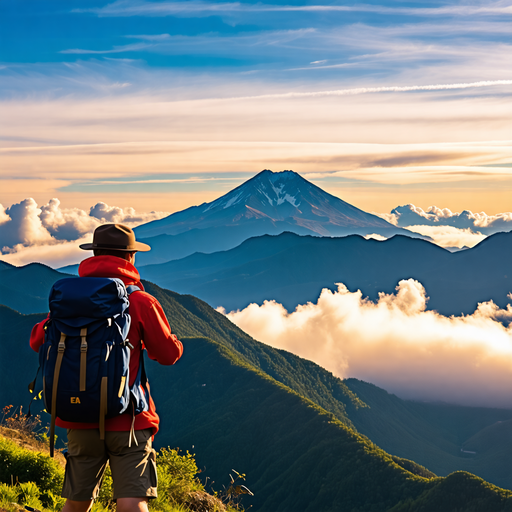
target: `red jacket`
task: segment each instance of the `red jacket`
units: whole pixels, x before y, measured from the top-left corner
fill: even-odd
[[[130,365],[131,385],[135,379],[139,365],[141,350],[145,348],[149,357],[163,365],[172,365],[181,357],[183,350],[182,344],[172,332],[162,308],[157,299],[144,291],[130,294],[130,308],[131,324],[129,334],[129,341],[135,346],[131,354]],[[119,278],[127,285],[137,285],[140,289],[144,290],[138,271],[133,265],[124,259],[113,256],[96,256],[84,260],[79,267],[79,276],[84,277],[102,277]],[[135,430],[152,428],[155,435],[158,430],[159,420],[152,397],[150,397],[149,410],[138,414],[135,418]],[[131,431],[132,414],[124,414],[107,420],[104,427],[109,431]],[[37,352],[44,342],[44,320],[33,327],[30,339],[30,347]],[[66,428],[89,429],[98,428],[98,424],[92,423],[81,423],[61,421],[58,417],[55,423],[61,427]]]

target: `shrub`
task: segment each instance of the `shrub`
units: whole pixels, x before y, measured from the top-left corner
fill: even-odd
[[[0,436],[0,483],[10,484],[14,483],[37,482],[43,497],[51,501],[49,497],[51,492],[55,497],[60,495],[63,479],[63,470],[55,460],[44,454],[23,449],[14,442]]]
[[[33,482],[24,482],[18,484],[16,488],[18,492],[18,497],[17,502],[22,505],[31,507],[37,509],[41,509],[43,508],[42,504],[40,500],[40,491],[37,485]]]
[[[34,416],[25,414],[24,415],[22,406],[19,407],[19,410],[11,405],[7,405],[2,410],[2,416],[0,420],[0,425],[28,434],[34,434],[41,430],[41,419],[39,415]]]
[[[5,506],[12,503],[17,503],[18,497],[18,493],[15,487],[2,483],[0,486],[0,504],[3,504]]]

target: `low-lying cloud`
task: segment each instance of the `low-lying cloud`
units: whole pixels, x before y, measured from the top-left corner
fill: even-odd
[[[441,247],[453,250],[464,248],[472,248],[483,240],[488,236],[478,232],[480,231],[475,232],[468,228],[464,229],[443,225],[439,226],[423,225],[417,225],[413,226],[408,226],[407,229],[420,234],[430,237],[435,244]]]
[[[489,215],[484,212],[477,213],[467,210],[460,212],[453,212],[447,208],[440,208],[436,206],[430,206],[426,211],[410,203],[395,208],[389,213],[374,213],[394,225],[405,228],[429,237],[439,246],[447,248],[453,248],[474,247],[489,235],[499,232],[512,230],[512,212],[499,213],[494,215]]]
[[[121,223],[131,227],[167,216],[167,212],[138,213],[132,208],[122,208],[99,202],[92,206],[88,212],[78,208],[62,208],[60,201],[56,198],[51,199],[48,203],[39,207],[33,198],[28,198],[5,209],[0,203],[0,249],[1,259],[16,265],[20,265],[36,261],[45,263],[56,267],[80,261],[84,257],[84,253],[78,249],[78,244],[91,240],[94,229],[101,224],[110,223]]]
[[[400,227],[406,227],[418,225],[441,226],[452,226],[459,229],[469,229],[480,232],[487,235],[502,231],[508,231],[512,230],[512,212],[501,213],[494,215],[488,215],[484,212],[476,213],[466,210],[460,212],[453,212],[447,208],[439,208],[436,206],[430,206],[425,212],[423,209],[412,204],[409,204],[392,209],[391,213],[384,216],[387,220]]]
[[[423,400],[438,400],[466,405],[512,407],[512,365],[512,305],[503,310],[491,302],[481,303],[472,315],[448,318],[426,308],[427,299],[423,285],[414,279],[400,281],[394,294],[379,293],[379,301],[373,302],[363,297],[360,291],[351,293],[343,284],[338,284],[338,291],[323,290],[317,302],[298,306],[293,313],[288,313],[282,305],[273,301],[265,301],[262,305],[252,304],[241,311],[228,313],[227,317],[254,338],[277,348],[284,349],[314,361],[341,378],[353,377],[373,383],[404,398]]]

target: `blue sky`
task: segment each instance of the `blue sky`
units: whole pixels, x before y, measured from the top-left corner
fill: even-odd
[[[186,76],[232,74],[238,79],[244,72],[295,88],[298,81],[317,85],[335,80],[344,83],[379,86],[383,80],[396,80],[400,74],[429,69],[437,72],[430,77],[435,85],[444,73],[447,80],[460,64],[480,61],[481,54],[486,54],[489,69],[479,69],[484,75],[471,74],[471,81],[508,79],[507,71],[493,65],[493,52],[509,49],[512,10],[510,2],[369,2],[358,4],[335,2],[225,2],[189,1],[182,2],[119,0],[111,3],[95,1],[36,1],[2,0],[0,22],[0,57],[4,67],[4,94],[34,93],[29,84],[9,90],[10,78],[17,74],[35,73],[48,79],[47,86],[51,91],[51,80],[58,81],[64,74],[71,82],[74,74],[67,66],[78,62],[107,79],[129,80],[130,86],[147,87],[153,72],[187,72]],[[63,94],[81,90],[76,82],[61,89]],[[468,80],[467,70],[457,69],[460,79]],[[136,69],[143,71],[140,77],[136,76]]]
[[[366,210],[384,211],[411,201],[425,208],[438,202],[444,207],[504,211],[506,194],[512,186],[508,173],[511,164],[512,0],[455,2],[369,1],[364,3],[291,1],[241,2],[120,0],[116,1],[37,1],[1,0],[0,5],[0,107],[4,114],[0,127],[1,203],[6,206],[30,196],[43,203],[56,196],[66,205],[85,206],[99,200],[146,209],[155,204],[159,210],[172,211],[213,199],[265,168],[295,170],[326,189]]]

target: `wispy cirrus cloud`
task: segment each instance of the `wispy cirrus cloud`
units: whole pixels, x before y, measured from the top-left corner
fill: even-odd
[[[215,13],[247,13],[262,12],[267,13],[285,12],[328,13],[365,12],[393,15],[428,16],[466,16],[512,14],[512,5],[508,2],[501,1],[492,3],[468,4],[463,3],[456,5],[426,7],[390,7],[382,5],[361,4],[351,5],[276,5],[260,3],[254,4],[235,2],[218,3],[199,1],[173,2],[149,2],[138,0],[119,0],[103,7],[84,9],[74,9],[73,12],[92,12],[102,16],[203,16]]]
[[[322,96],[341,96],[388,92],[402,92],[433,91],[476,88],[508,85],[512,85],[512,80],[497,80],[493,81],[484,81],[468,83],[440,84],[401,86],[377,87],[370,87],[325,91],[303,92],[292,92],[254,96],[248,97],[251,99],[283,98],[317,97]],[[247,99],[246,97],[232,98],[235,99]]]
[[[117,46],[111,49],[105,50],[77,49],[79,48],[62,50],[60,52],[61,54],[92,55],[99,55],[121,53],[127,52],[142,51],[147,50],[155,45],[147,43],[135,43],[121,46]]]
[[[133,35],[124,37],[137,38],[143,40],[144,42],[116,46],[111,49],[100,50],[78,49],[72,49],[60,50],[61,54],[91,54],[95,55],[142,51],[152,51],[171,55],[180,54],[194,54],[223,55],[229,50],[232,57],[244,55],[256,55],[275,51],[276,47],[281,49],[286,53],[296,51],[297,46],[307,48],[307,42],[317,31],[313,28],[301,28],[289,30],[276,30],[253,33],[243,33],[234,35],[210,34],[203,34],[194,36],[161,34],[153,35]]]

